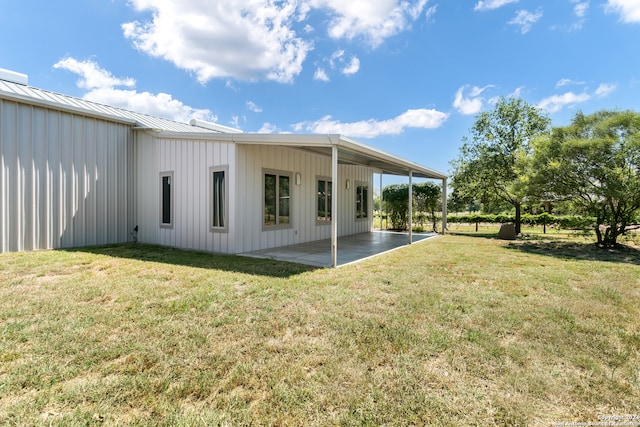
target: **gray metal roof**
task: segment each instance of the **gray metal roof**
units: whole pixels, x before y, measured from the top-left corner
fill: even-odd
[[[190,133],[194,132],[219,134],[220,130],[197,126],[127,110],[98,103],[29,86],[22,84],[0,79],[0,97],[50,108],[129,124],[139,128],[154,129],[164,131]]]

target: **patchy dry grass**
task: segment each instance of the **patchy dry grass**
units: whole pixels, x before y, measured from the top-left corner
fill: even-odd
[[[511,243],[471,236],[443,236],[352,266],[331,270],[247,258],[219,256],[142,245],[114,246],[72,251],[49,251],[0,255],[0,424],[15,425],[429,425],[546,425],[566,421],[595,422],[605,416],[637,414],[640,402],[640,255],[634,249],[604,252],[577,240],[531,239]]]

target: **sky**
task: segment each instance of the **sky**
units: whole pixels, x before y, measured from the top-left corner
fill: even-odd
[[[640,0],[174,0],[20,0],[0,0],[0,67],[28,75],[31,86],[184,122],[196,118],[249,132],[339,134],[447,174],[479,112],[490,111],[500,97],[518,97],[546,112],[556,127],[568,124],[578,111],[588,114],[604,109],[640,111]]]

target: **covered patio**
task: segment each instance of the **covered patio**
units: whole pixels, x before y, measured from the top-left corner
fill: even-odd
[[[320,267],[344,266],[403,247],[409,244],[409,233],[387,231],[373,231],[371,232],[339,237],[338,241],[337,262],[334,266],[332,259],[332,250],[331,239],[322,240],[244,253],[239,255],[251,257],[271,259],[298,263]],[[411,243],[421,242],[439,235],[435,233],[411,233]]]

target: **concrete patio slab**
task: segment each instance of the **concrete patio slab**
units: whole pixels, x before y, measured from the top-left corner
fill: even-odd
[[[339,237],[337,247],[338,266],[343,266],[369,258],[408,245],[408,233],[385,231],[374,231],[354,235]],[[298,263],[320,267],[331,267],[331,239],[323,240],[243,253],[239,255],[260,258],[264,258]],[[413,233],[411,242],[415,243],[438,236],[436,233]]]

